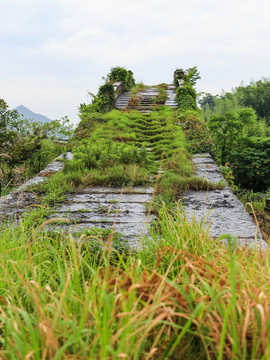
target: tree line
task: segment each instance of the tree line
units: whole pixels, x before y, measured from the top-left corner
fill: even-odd
[[[224,166],[232,172],[235,182],[238,186],[256,191],[264,191],[268,189],[270,185],[270,80],[264,79],[246,85],[242,84],[234,89],[230,92],[226,92],[219,96],[206,93],[199,101],[204,118],[211,133],[212,138],[215,143],[213,153],[220,165]]]
[[[36,174],[51,160],[63,152],[67,145],[57,141],[57,137],[69,137],[72,133],[72,128],[69,124],[67,116],[61,120],[55,120],[49,123],[40,123],[28,120],[20,116],[16,110],[10,110],[4,99],[0,99],[0,196],[4,194],[15,185],[18,185],[30,177]]]

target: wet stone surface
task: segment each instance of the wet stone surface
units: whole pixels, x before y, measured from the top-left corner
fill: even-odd
[[[15,218],[19,215],[23,213],[28,211],[32,207],[40,203],[40,199],[32,192],[28,191],[29,186],[38,184],[45,181],[49,177],[53,174],[63,170],[64,164],[62,160],[64,157],[68,160],[73,158],[72,153],[68,152],[65,156],[61,155],[38,174],[36,176],[29,180],[6,196],[0,198],[0,225],[8,218]]]
[[[147,216],[145,203],[151,202],[154,189],[151,187],[128,187],[124,188],[98,187],[90,187],[82,189],[75,194],[67,195],[65,201],[56,208],[51,210],[50,218],[58,218],[71,220],[69,224],[65,223],[64,224],[48,225],[45,229],[54,231],[67,232],[71,232],[76,236],[82,234],[88,229],[96,228],[101,229],[110,229],[121,234],[121,238],[126,240],[128,244],[134,247],[138,247],[143,236],[148,236],[147,226],[154,216]],[[27,212],[37,205],[41,204],[40,200],[33,192],[29,191],[29,186],[43,182],[53,174],[62,170],[64,166],[63,156],[60,156],[37,175],[28,181],[16,190],[4,197],[0,198],[0,224],[10,219],[18,220],[20,216],[27,216]],[[72,158],[72,154],[68,153],[64,158],[68,160]]]
[[[57,217],[71,220],[71,224],[62,224],[50,225],[46,228],[53,231],[58,231],[71,232],[74,236],[78,236],[83,233],[88,229],[96,228],[103,229],[110,229],[121,234],[121,238],[125,239],[131,247],[138,247],[143,236],[148,236],[147,226],[154,216],[147,216],[146,211],[145,203],[151,202],[154,189],[150,187],[146,188],[142,187],[130,187],[125,189],[105,187],[90,187],[82,190],[78,193],[67,197],[65,203],[58,207],[50,217]]]
[[[15,218],[25,212],[33,206],[39,203],[39,199],[32,193],[24,191],[25,192],[15,191],[8,195],[0,199],[0,225],[6,220],[10,218]]]
[[[232,192],[230,187],[226,186],[223,190],[203,191],[186,191],[182,200],[184,209],[189,219],[194,216],[197,220],[203,223],[206,229],[210,226],[211,237],[215,239],[224,234],[228,234],[236,236],[238,244],[251,246],[251,248],[255,246],[256,242],[262,249],[266,249],[267,245],[258,229],[250,216],[245,210],[243,205]],[[197,176],[205,178],[212,182],[218,182],[224,179],[215,163],[209,154],[199,154],[194,157],[193,161],[196,165],[197,169]],[[221,240],[225,242],[226,240]]]
[[[88,187],[66,197],[65,201],[56,208],[51,211],[51,217],[70,219],[70,224],[65,223],[47,226],[47,230],[53,230],[63,232],[70,232],[78,237],[88,229],[96,228],[103,229],[111,229],[121,234],[122,238],[126,240],[131,247],[139,247],[143,236],[149,236],[148,227],[154,216],[147,216],[145,204],[151,202],[154,189],[150,187],[129,187],[125,188],[97,187]],[[194,217],[199,221],[203,223],[206,228],[210,227],[211,236],[214,240],[224,234],[235,235],[239,244],[254,247],[257,242],[261,248],[266,249],[267,245],[253,221],[239,200],[235,196],[227,185],[223,190],[203,191],[186,191],[182,200],[184,209],[188,218]],[[33,193],[28,191],[29,185],[40,183],[44,181],[52,174],[62,170],[64,165],[62,161],[55,160],[36,176],[15,191],[0,199],[0,224],[10,218],[18,219],[23,213],[27,213],[33,206],[40,204],[40,199]],[[224,181],[219,169],[209,154],[197,154],[193,160],[197,168],[197,175],[210,181],[215,182]],[[71,152],[66,159],[72,158]]]

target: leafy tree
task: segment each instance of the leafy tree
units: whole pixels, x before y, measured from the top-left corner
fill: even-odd
[[[0,99],[0,151],[2,152],[8,150],[12,145],[18,133],[21,129],[22,121],[19,116],[18,112],[14,110],[8,110],[8,106],[6,102],[2,99]]]
[[[198,101],[203,111],[203,116],[206,121],[209,121],[210,118],[215,115],[224,115],[226,112],[233,111],[243,108],[239,101],[239,97],[238,95],[234,93],[226,92],[225,94],[224,92],[221,96],[215,95],[217,96],[213,96],[209,93],[204,96]]]
[[[218,96],[214,96],[210,93],[201,93],[202,97],[198,102],[201,106],[203,108],[205,108],[208,104],[209,109],[211,109],[213,111],[215,107],[215,99],[219,97]]]
[[[238,87],[230,92],[224,93],[220,96],[213,96],[207,93],[199,102],[202,108],[204,119],[208,122],[208,126],[211,131],[213,139],[215,143],[217,159],[222,164],[229,162],[237,185],[255,190],[265,190],[269,185],[269,160],[270,112],[270,81],[266,78],[246,86],[242,85]],[[249,107],[249,111],[245,111],[245,107]]]
[[[236,94],[239,96],[240,102],[243,106],[252,107],[256,112],[259,117],[266,119],[270,126],[270,83],[269,79],[263,79],[256,82],[252,82],[247,86],[241,86],[236,89]]]
[[[58,120],[43,124],[26,120],[21,118],[16,111],[8,110],[8,106],[4,100],[0,98],[0,153],[3,154],[0,159],[0,182],[9,182],[14,178],[17,166],[22,164],[27,165],[27,173],[31,175],[40,171],[43,166],[44,166],[56,156],[64,150],[59,146],[54,146],[54,142],[55,138],[63,137],[66,138],[72,134],[72,128],[67,117],[63,118],[62,121]],[[50,143],[50,151],[48,151],[48,140]],[[46,147],[46,152],[43,151]]]
[[[231,155],[231,161],[232,165],[233,173],[235,180],[241,187],[249,189],[253,189],[255,191],[266,191],[270,186],[270,138],[260,139],[262,138],[245,138],[245,145],[241,151],[233,151]]]
[[[256,118],[256,115],[254,110],[250,108],[245,108],[234,111],[227,112],[223,115],[215,115],[209,119],[208,126],[211,131],[213,141],[214,140],[217,152],[219,162],[224,166],[227,161],[230,161],[230,156],[231,152],[235,150],[240,148],[243,144],[244,136],[244,128],[254,123]]]
[[[197,68],[198,67],[193,67],[186,70],[184,78],[184,82],[190,84],[191,86],[195,86],[197,82],[197,80],[201,79],[200,74]]]
[[[197,67],[191,67],[193,68],[189,68],[186,70],[180,69],[176,69],[174,72],[174,83],[177,88],[179,85],[178,79],[179,80],[183,80],[184,85],[186,85],[195,86],[197,81],[197,80],[201,78],[199,73]]]
[[[224,115],[228,111],[239,109],[245,107],[249,107],[253,108],[256,112],[258,119],[265,119],[269,126],[270,124],[270,80],[265,78],[256,82],[252,82],[246,86],[242,85],[234,89],[230,92],[223,93],[221,96],[214,96],[208,93],[200,99],[199,103],[203,111],[204,118],[208,121],[210,117],[215,114]]]

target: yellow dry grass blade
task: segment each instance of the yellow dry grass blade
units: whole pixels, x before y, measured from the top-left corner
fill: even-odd
[[[2,153],[1,155],[0,153],[0,157],[5,158],[10,160],[13,158],[7,154]]]

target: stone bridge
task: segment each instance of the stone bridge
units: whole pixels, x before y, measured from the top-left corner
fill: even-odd
[[[117,232],[121,233],[131,246],[138,246],[143,235],[149,235],[148,228],[149,222],[153,219],[153,215],[147,214],[145,203],[151,203],[154,189],[150,187],[130,187],[124,188],[102,187],[87,187],[74,194],[67,195],[65,201],[51,211],[51,217],[67,218],[71,220],[71,224],[56,225],[54,229],[79,235],[89,228],[112,229]],[[183,209],[190,220],[193,216],[206,227],[210,229],[211,238],[215,239],[224,234],[230,234],[236,236],[239,244],[253,246],[257,243],[263,248],[267,248],[267,244],[250,216],[245,210],[243,205],[236,197],[228,186],[222,190],[204,191],[186,191],[182,197]],[[63,162],[56,159],[35,177],[16,190],[0,199],[0,223],[4,223],[9,218],[17,219],[28,212],[32,206],[39,203],[39,199],[28,189],[31,185],[46,181],[48,174],[63,170]],[[213,182],[224,180],[217,166],[209,154],[196,154],[193,159],[197,167],[197,175]],[[73,157],[69,152],[69,158]]]
[[[52,209],[50,217],[65,218],[71,220],[70,224],[55,225],[55,230],[79,234],[90,228],[111,229],[122,234],[131,246],[139,246],[140,240],[143,236],[149,236],[148,226],[154,215],[147,214],[145,203],[151,203],[154,191],[154,187],[130,187],[124,188],[102,187],[87,187],[73,194],[67,195],[63,203]],[[258,229],[240,201],[235,196],[227,185],[223,190],[207,191],[186,191],[181,199],[182,207],[189,219],[194,217],[206,227],[210,229],[211,236],[214,240],[224,234],[230,234],[235,236],[239,244],[253,247],[257,243],[265,250],[267,245]],[[62,170],[64,166],[60,156],[36,176],[19,188],[8,195],[0,199],[0,224],[6,222],[9,218],[17,219],[28,212],[32,206],[38,204],[40,200],[28,189],[31,185],[40,183],[46,180],[49,175]],[[197,154],[193,158],[198,176],[213,182],[224,180],[217,166],[209,154]],[[151,111],[151,99],[159,94],[156,87],[148,87],[136,95],[140,97],[140,105],[139,110],[145,113]],[[116,103],[116,109],[129,108],[130,91],[119,96]],[[165,105],[175,108],[175,89],[173,85],[169,85],[166,91],[167,97]],[[68,158],[72,159],[72,154],[68,152]]]

